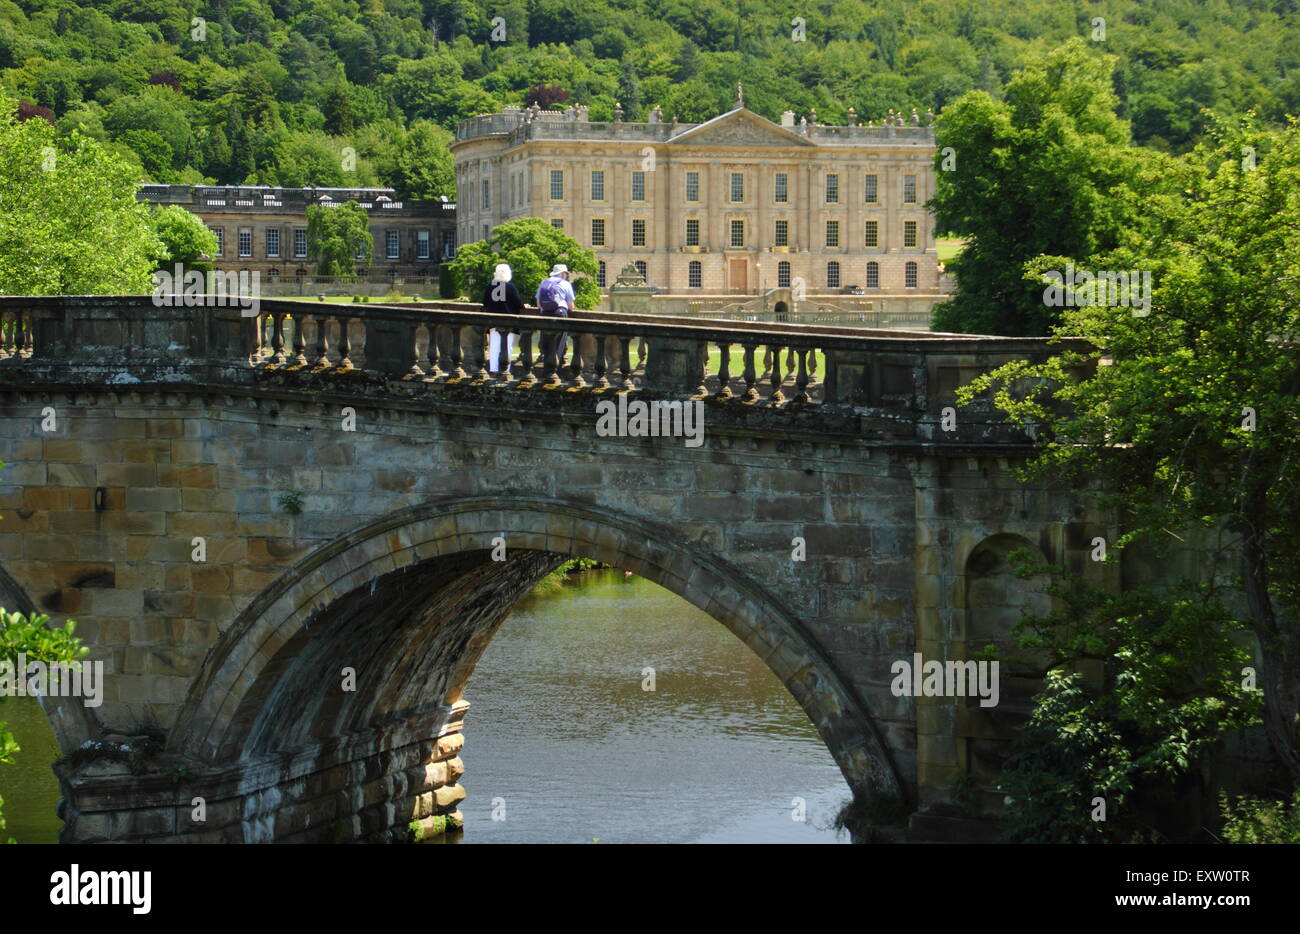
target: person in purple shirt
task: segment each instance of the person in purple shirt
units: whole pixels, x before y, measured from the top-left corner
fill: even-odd
[[[567,318],[570,312],[576,309],[576,297],[571,283],[569,270],[565,264],[554,264],[548,277],[539,284],[535,297],[538,306],[543,316]],[[561,332],[557,335],[543,335],[542,350],[544,355],[548,353],[552,341],[557,341],[557,367],[564,367],[566,359],[567,332]]]

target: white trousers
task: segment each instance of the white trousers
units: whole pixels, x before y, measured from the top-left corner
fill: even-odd
[[[500,350],[502,333],[495,328],[490,331],[488,366],[488,370],[493,373],[497,372],[498,358]],[[511,333],[506,335],[508,339],[507,346],[507,361],[513,359],[518,345],[518,335]]]

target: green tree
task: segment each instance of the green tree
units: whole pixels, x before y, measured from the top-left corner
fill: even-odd
[[[369,218],[364,209],[353,200],[331,207],[312,205],[307,208],[307,246],[309,258],[317,263],[317,275],[351,275],[355,273],[358,254],[370,255],[373,249],[373,238],[369,231]]]
[[[55,128],[44,120],[16,121],[13,101],[0,95],[0,266],[0,294],[33,295],[147,293],[161,246],[149,222],[148,207],[135,201],[136,170],[102,145],[81,135],[63,141]]]
[[[1294,299],[1295,257],[1300,250],[1300,127],[1293,122],[1286,130],[1265,132],[1244,126],[1221,129],[1190,156],[1159,167],[1171,182],[1168,190],[1149,199],[1132,241],[1098,257],[1076,257],[1082,267],[1151,273],[1150,308],[1098,304],[1066,309],[1056,333],[1084,338],[1095,350],[1066,350],[1044,363],[1012,363],[965,386],[959,398],[968,401],[985,391],[1018,423],[1038,425],[1042,448],[1032,465],[1033,474],[1069,482],[1118,512],[1125,528],[1120,546],[1138,540],[1158,549],[1178,537],[1220,535],[1232,575],[1221,586],[1223,601],[1254,633],[1260,649],[1264,728],[1272,751],[1293,786],[1300,785],[1300,759],[1296,746],[1297,677],[1300,666],[1300,552],[1294,541],[1300,522],[1300,306]]]
[[[180,264],[182,269],[195,268],[206,272],[212,265],[203,259],[215,256],[217,249],[217,239],[215,234],[207,228],[198,216],[178,205],[157,206],[149,218],[163,249],[158,259],[160,269],[171,270],[175,264]]]
[[[1057,321],[1057,309],[1045,306],[1039,287],[1023,279],[1024,264],[1042,254],[1087,257],[1116,245],[1138,211],[1134,185],[1140,156],[1128,147],[1127,126],[1115,116],[1116,99],[1111,88],[1112,62],[1076,40],[1052,51],[1012,78],[1002,103],[979,91],[966,94],[944,112],[937,128],[936,194],[931,203],[941,233],[967,238],[966,248],[947,266],[957,283],[953,300],[935,309],[934,330],[1011,335],[1043,335]],[[945,169],[949,148],[956,168]]]
[[[595,280],[598,270],[595,253],[540,218],[530,217],[507,222],[492,229],[487,240],[466,244],[458,248],[456,258],[449,263],[462,292],[472,300],[481,298],[498,263],[505,262],[511,266],[514,282],[525,301],[531,303],[539,285],[554,264],[563,263],[571,272],[577,307],[584,309],[594,308],[600,302],[600,290]]]

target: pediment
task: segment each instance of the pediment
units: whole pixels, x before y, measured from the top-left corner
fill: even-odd
[[[684,131],[668,140],[669,144],[688,144],[694,146],[734,146],[738,147],[769,146],[816,146],[813,142],[789,129],[778,125],[744,108],[739,108]]]

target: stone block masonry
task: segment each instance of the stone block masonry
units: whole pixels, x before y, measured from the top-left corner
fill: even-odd
[[[172,330],[142,326],[172,312],[135,299],[0,300],[0,315],[21,322],[0,352],[0,601],[74,619],[107,677],[100,708],[51,697],[46,708],[65,756],[60,766],[66,841],[399,841],[447,830],[465,799],[459,751],[473,665],[517,600],[564,559],[588,556],[646,577],[703,609],[759,654],[805,710],[857,794],[897,797],[913,807],[946,807],[950,779],[962,767],[960,725],[888,690],[893,660],[965,650],[968,558],[987,541],[1019,535],[1055,559],[1069,557],[1074,523],[1105,527],[1063,491],[1023,489],[1012,472],[1027,443],[977,407],[951,439],[938,432],[940,370],[1043,351],[1039,344],[774,326],[761,332],[668,321],[569,320],[624,350],[638,336],[679,353],[684,366],[648,372],[619,359],[580,360],[581,374],[554,387],[475,375],[488,319],[468,313],[375,307],[345,312],[360,340],[340,348],[334,315],[266,302],[257,322],[215,309],[185,309]],[[702,446],[693,449],[672,438],[599,437],[594,402],[620,389],[652,398],[700,397],[706,413]],[[693,373],[689,340],[798,350],[801,365],[765,378]],[[122,347],[80,345],[63,329],[90,318],[115,320]],[[419,373],[365,337],[374,321],[408,335]],[[164,739],[124,751],[103,736],[140,736],[146,727]],[[294,355],[324,344],[316,365],[293,364]],[[534,338],[552,324],[520,318]],[[495,537],[505,537],[505,561],[492,560]],[[43,431],[42,411],[54,408],[57,427]]]

